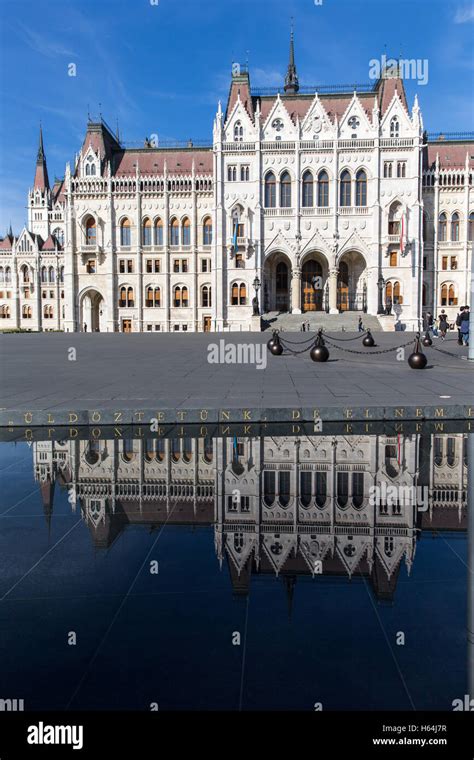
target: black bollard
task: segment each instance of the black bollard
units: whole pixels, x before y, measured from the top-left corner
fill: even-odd
[[[310,356],[313,361],[318,362],[324,362],[328,360],[329,356],[329,352],[325,344],[324,340],[322,336],[322,331],[321,328],[318,332],[314,345],[310,352]]]
[[[418,332],[415,339],[414,352],[409,356],[408,361],[409,366],[413,369],[425,369],[427,362],[427,356],[423,353],[420,342],[420,335]]]
[[[375,341],[369,329],[368,331],[367,329],[367,333],[362,342],[365,347],[374,347],[375,345]]]
[[[275,342],[279,340],[278,337],[278,330],[274,329],[272,333],[272,338],[267,342],[267,346],[270,351]]]
[[[277,331],[275,330],[272,338],[267,344],[268,350],[275,356],[280,356],[283,352],[283,348],[280,341],[279,336]]]
[[[432,340],[430,336],[428,331],[426,331],[422,341],[423,346],[431,346],[432,344]]]

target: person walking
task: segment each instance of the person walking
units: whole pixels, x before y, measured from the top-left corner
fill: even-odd
[[[306,324],[304,321],[301,326],[301,331],[303,331],[304,332],[306,328]]]
[[[444,342],[448,328],[447,314],[446,316],[445,310],[442,310],[439,316],[439,330],[441,337],[441,338]]]
[[[470,311],[469,306],[464,306],[460,326],[460,331],[462,336],[463,344],[468,347],[469,344],[469,335],[470,315]]]
[[[359,333],[364,331],[363,323],[362,321],[362,317],[359,316],[358,325],[358,331]]]
[[[459,312],[456,317],[456,325],[458,329],[458,344],[461,345],[463,344],[463,340],[461,331],[460,329],[463,316],[465,308],[466,307],[462,306]]]

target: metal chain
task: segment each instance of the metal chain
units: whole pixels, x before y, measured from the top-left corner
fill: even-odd
[[[356,340],[363,337],[368,334],[369,331],[359,333],[357,336],[350,338],[337,338],[333,336],[329,339],[344,342]],[[324,330],[322,335],[327,335],[327,333],[324,333]]]
[[[307,340],[301,341],[290,341],[285,338],[282,338],[280,334],[279,333],[279,337],[280,341],[284,341],[289,344],[298,345],[302,345],[306,343],[313,342],[314,342],[315,338],[313,337],[305,339]]]
[[[440,348],[436,347],[433,344],[430,348],[441,353],[457,359],[464,360],[464,357],[452,353]]]
[[[413,343],[413,338],[408,342],[400,346],[396,346],[392,348],[382,350],[374,351],[370,351],[370,355],[383,354],[398,350],[400,348],[405,348]],[[351,353],[355,354],[366,355],[368,354],[367,350],[363,351],[358,351],[345,348],[332,344],[329,340],[325,339],[326,343],[334,348]]]

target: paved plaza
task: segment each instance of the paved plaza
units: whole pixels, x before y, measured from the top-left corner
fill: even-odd
[[[240,333],[178,334],[5,334],[0,336],[1,377],[0,426],[146,422],[153,417],[164,423],[266,421],[313,420],[319,411],[322,419],[341,420],[353,419],[436,418],[460,419],[474,415],[473,367],[466,359],[467,349],[458,345],[453,334],[444,343],[435,338],[433,347],[425,349],[429,362],[425,370],[412,370],[407,363],[415,336],[407,333],[376,333],[377,348],[363,349],[361,337],[348,333],[328,334],[328,341],[343,347],[337,349],[330,345],[330,360],[325,363],[314,363],[306,352],[275,357],[263,350],[270,334]],[[250,363],[208,363],[209,344],[216,344],[217,356],[222,357],[228,345],[250,344],[267,365],[263,370]],[[307,344],[312,335],[288,333],[285,339]],[[405,345],[405,359],[397,359],[397,351],[377,352]],[[296,352],[302,349],[292,342],[291,346]]]

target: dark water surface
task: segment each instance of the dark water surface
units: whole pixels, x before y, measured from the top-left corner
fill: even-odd
[[[466,435],[455,433],[449,435],[256,437],[152,440],[111,438],[0,444],[0,699],[24,699],[25,709],[89,709],[148,710],[153,702],[162,710],[230,709],[313,710],[316,702],[325,710],[452,710],[452,702],[467,693],[466,580]],[[369,488],[383,483],[387,486],[420,486],[418,502],[389,498],[384,490],[376,504]]]

